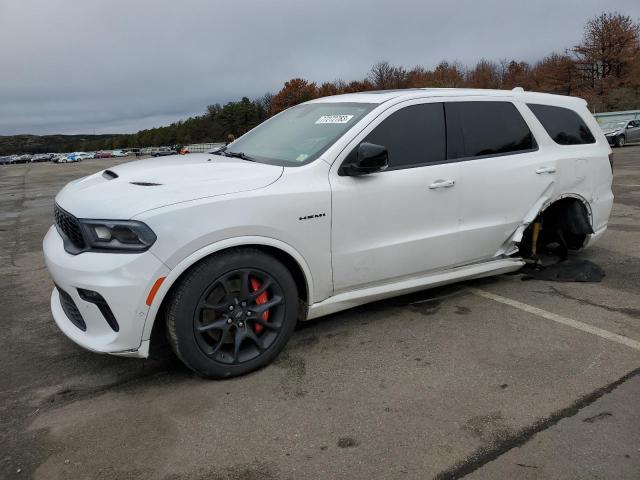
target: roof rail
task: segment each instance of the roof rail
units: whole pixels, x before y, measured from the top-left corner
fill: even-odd
[[[517,86],[513,88],[512,91],[518,93],[523,93],[524,91],[523,87]]]

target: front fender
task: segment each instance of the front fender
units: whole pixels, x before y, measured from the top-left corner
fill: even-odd
[[[143,332],[142,341],[149,340],[160,307],[165,297],[172,286],[188,268],[207,256],[226,249],[234,247],[257,245],[267,246],[279,249],[288,254],[297,262],[304,274],[308,289],[308,302],[311,306],[314,302],[314,286],[311,271],[304,257],[292,246],[280,240],[268,237],[258,236],[242,236],[219,241],[197,250],[178,263],[166,276],[159,289],[158,289],[147,313]]]

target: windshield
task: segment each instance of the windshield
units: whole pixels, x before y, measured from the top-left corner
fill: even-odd
[[[605,123],[601,125],[601,129],[606,130],[618,129],[624,127],[626,123],[627,122],[624,121],[620,122],[611,122]]]
[[[225,154],[233,154],[256,161],[284,166],[294,166],[309,162],[317,158],[366,114],[378,104],[354,103],[312,103],[292,107],[253,129],[234,142],[225,150]]]

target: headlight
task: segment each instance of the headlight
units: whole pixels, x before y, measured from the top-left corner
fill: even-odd
[[[144,223],[137,221],[119,221],[79,219],[89,251],[143,252],[150,248],[156,240],[156,236],[152,230]]]

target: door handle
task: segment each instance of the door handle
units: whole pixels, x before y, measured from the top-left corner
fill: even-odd
[[[544,166],[542,167],[541,167],[536,170],[536,174],[549,174],[554,173],[556,172],[556,168],[552,166]]]
[[[429,189],[449,188],[454,186],[456,181],[452,180],[436,180],[435,182],[429,185]]]

